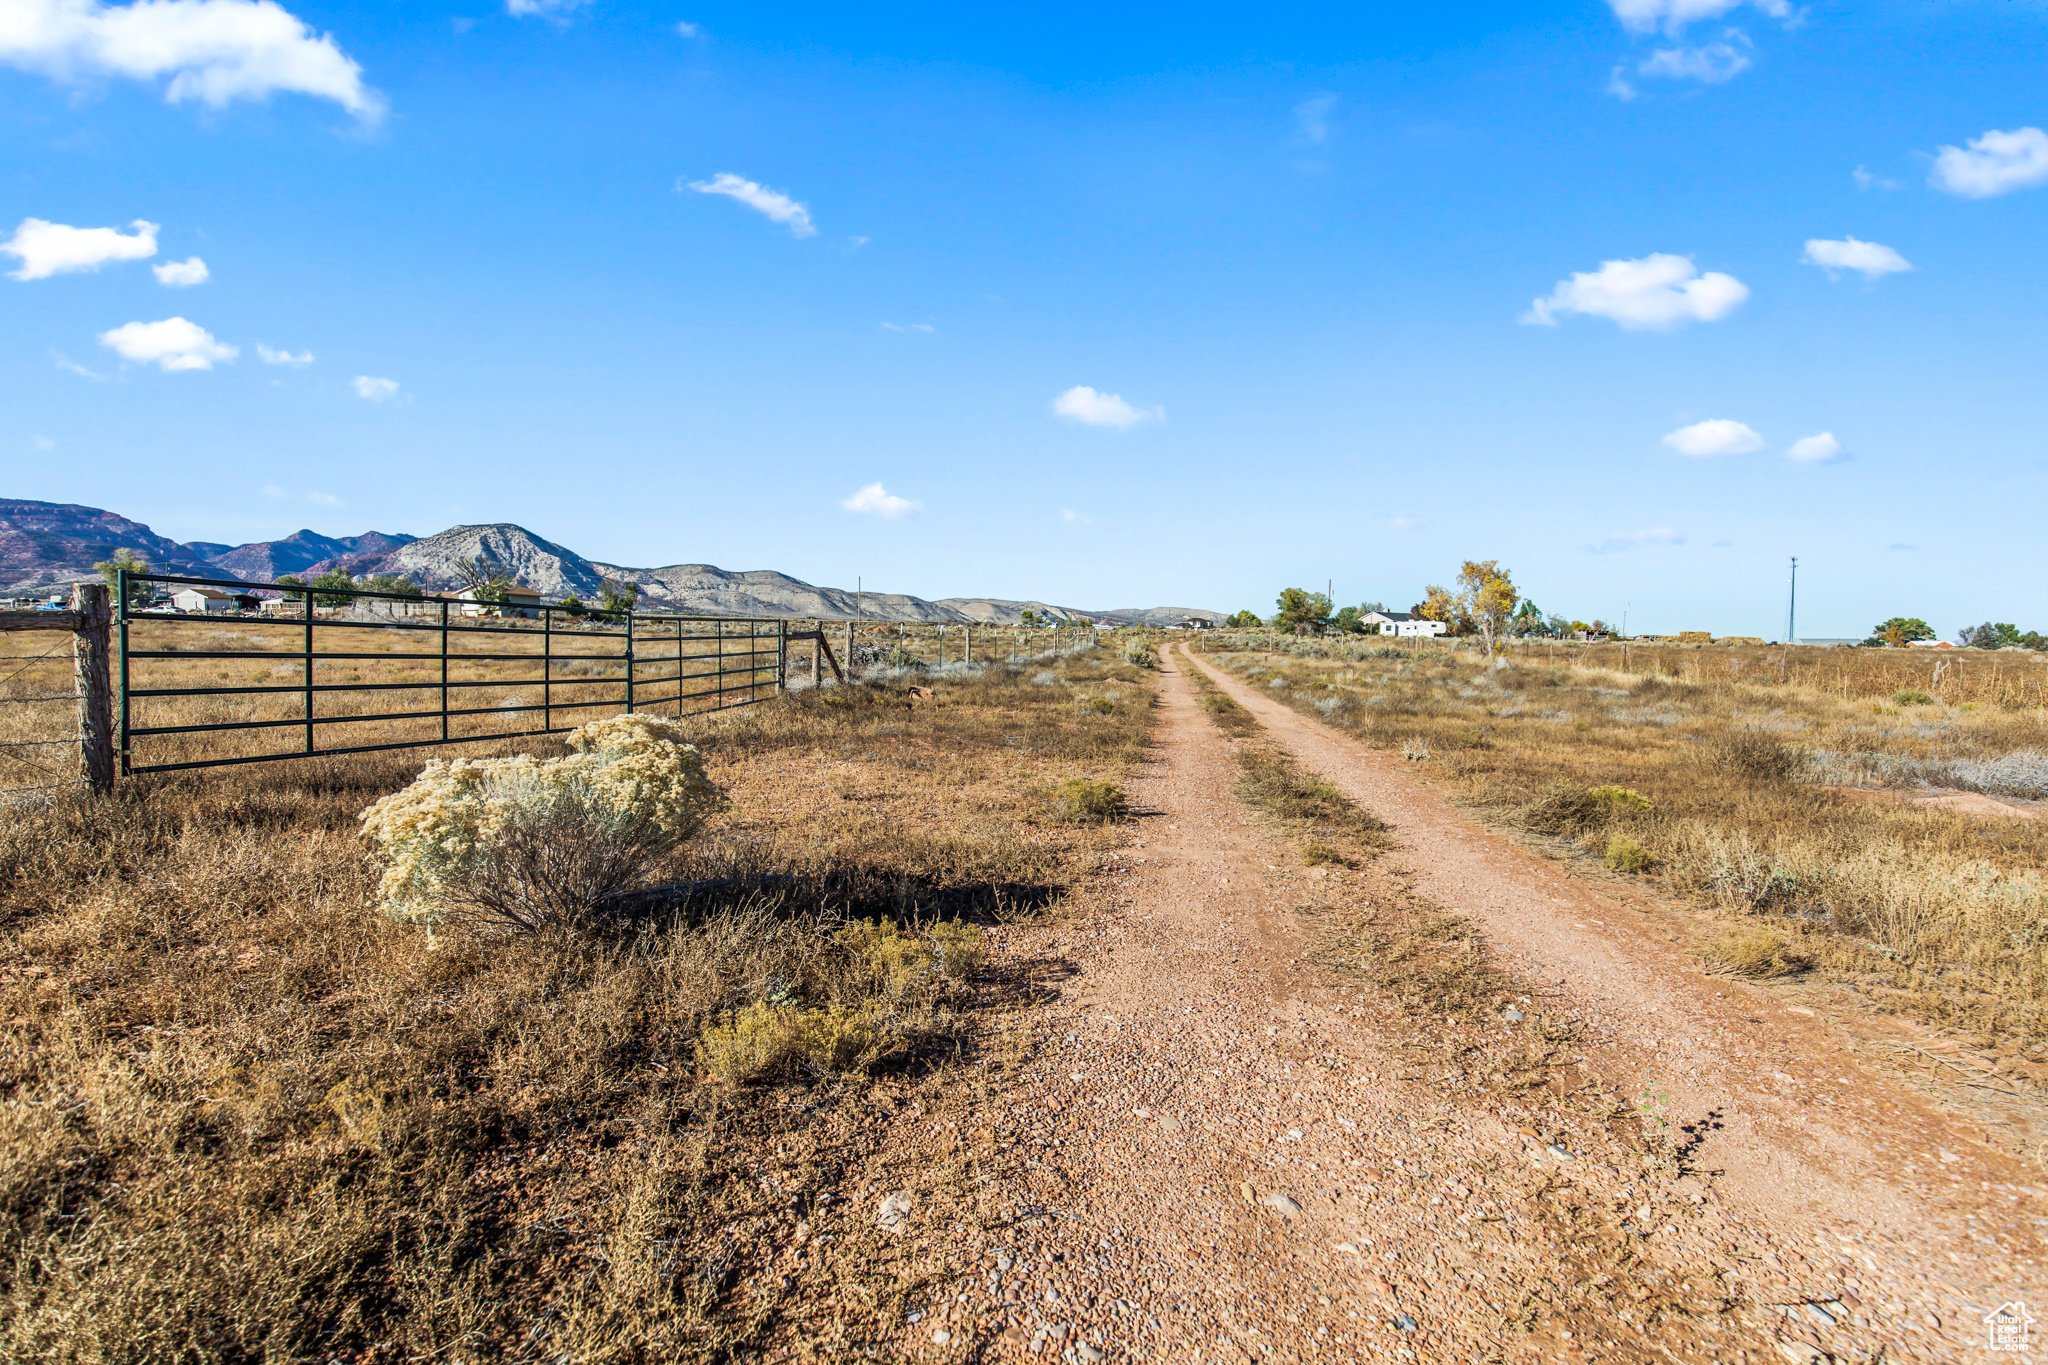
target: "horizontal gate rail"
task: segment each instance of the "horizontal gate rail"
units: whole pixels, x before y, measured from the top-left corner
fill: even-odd
[[[119,766],[123,775],[558,735],[601,713],[666,708],[675,716],[752,704],[784,690],[787,622],[776,618],[728,618],[592,611],[525,603],[495,604],[354,589],[265,584],[167,574],[121,573],[113,614],[119,635]],[[166,610],[154,600],[166,589],[220,588],[239,601],[240,612]],[[329,710],[348,693],[387,698],[407,691],[431,698],[416,709]],[[227,752],[234,744],[197,747],[207,737],[258,737],[268,731],[292,747],[262,754]],[[450,723],[484,717],[543,721],[539,727],[469,732]],[[386,738],[327,726],[426,726],[431,737]],[[331,635],[343,631],[396,631],[389,650],[366,650],[360,636]],[[286,609],[251,613],[249,599],[281,596]],[[213,643],[260,643],[267,633],[277,641],[275,648],[207,648]],[[44,612],[35,614],[42,629],[67,627]],[[530,651],[510,651],[513,636],[531,643]],[[241,640],[220,641],[224,626]],[[502,699],[479,705],[493,689]]]

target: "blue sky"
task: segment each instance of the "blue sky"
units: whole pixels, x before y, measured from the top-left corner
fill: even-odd
[[[0,0],[0,307],[0,492],[110,507],[178,538],[224,541],[506,520],[612,563],[701,561],[897,591],[1264,610],[1288,583],[1405,606],[1467,558],[1498,558],[1545,609],[1655,629],[1781,635],[1786,556],[1801,557],[1801,635],[1860,634],[1887,615],[1923,615],[1946,634],[1988,618],[2048,630],[2038,520],[2048,486],[2046,5],[2027,3],[1764,4],[1666,0],[1243,12],[1177,6],[859,9],[639,3],[358,4],[167,0],[145,13],[89,0]]]

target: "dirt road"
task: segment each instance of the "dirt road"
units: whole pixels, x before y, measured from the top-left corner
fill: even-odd
[[[907,1187],[900,1238],[938,1249],[951,1267],[910,1301],[896,1349],[919,1358],[1524,1361],[1951,1361],[1978,1356],[1985,1312],[2014,1299],[2039,1308],[2041,1190],[2031,1175],[1832,1047],[1825,1030],[1736,985],[1708,979],[1593,887],[1479,829],[1404,769],[1218,676],[1297,758],[1393,825],[1396,848],[1340,889],[1359,898],[1419,894],[1473,919],[1530,994],[1502,1002],[1501,1020],[1452,1036],[1448,1025],[1395,1017],[1359,986],[1305,964],[1311,931],[1297,913],[1314,876],[1232,796],[1229,745],[1199,709],[1182,652],[1164,661],[1157,755],[1132,790],[1143,816],[1113,897],[1090,917],[1006,933],[1001,951],[1062,964],[1036,1040],[966,1116],[990,1154],[976,1219],[924,1219],[929,1193]],[[1570,1021],[1535,1092],[1470,1084],[1543,1020]],[[918,1154],[948,1123],[899,1123],[897,1172],[937,1169]],[[1586,1099],[1649,1090],[1651,1114]]]

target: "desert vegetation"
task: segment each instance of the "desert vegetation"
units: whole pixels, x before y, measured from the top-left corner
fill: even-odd
[[[2048,826],[2024,817],[2048,792],[2048,713],[2041,704],[2044,669],[2030,658],[1930,659],[1902,651],[1510,646],[1492,661],[1480,649],[1376,645],[1242,632],[1203,642],[1213,657],[1275,698],[1450,777],[1471,804],[1567,857],[1582,858],[1621,878],[1645,878],[1693,902],[1703,915],[1701,955],[1724,970],[1762,977],[1805,973],[1854,989],[1874,1008],[1902,1011],[1991,1041],[2029,1075],[2048,1068]],[[1969,809],[1925,798],[1945,790],[1986,794],[2007,804]]]
[[[799,1329],[821,1282],[869,1273],[824,1247],[767,1274],[864,1139],[862,1093],[874,1083],[971,1065],[991,1019],[1021,997],[985,967],[988,942],[1016,919],[1050,913],[1119,833],[1115,804],[1072,819],[1058,795],[1075,780],[1114,789],[1142,747],[1152,697],[1141,670],[1102,650],[1020,667],[961,665],[935,678],[938,695],[907,711],[895,680],[813,690],[675,724],[606,720],[575,737],[485,746],[424,776],[421,753],[366,754],[129,779],[104,801],[64,795],[18,807],[0,837],[0,1004],[9,1020],[0,1067],[1,1352],[16,1360],[717,1359]],[[535,859],[567,844],[567,868]]]

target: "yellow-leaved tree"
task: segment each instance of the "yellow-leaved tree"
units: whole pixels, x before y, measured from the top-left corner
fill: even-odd
[[[1496,560],[1465,561],[1456,577],[1462,591],[1455,600],[1460,614],[1468,618],[1484,639],[1488,654],[1492,654],[1512,615],[1519,598],[1508,571],[1500,567]]]

